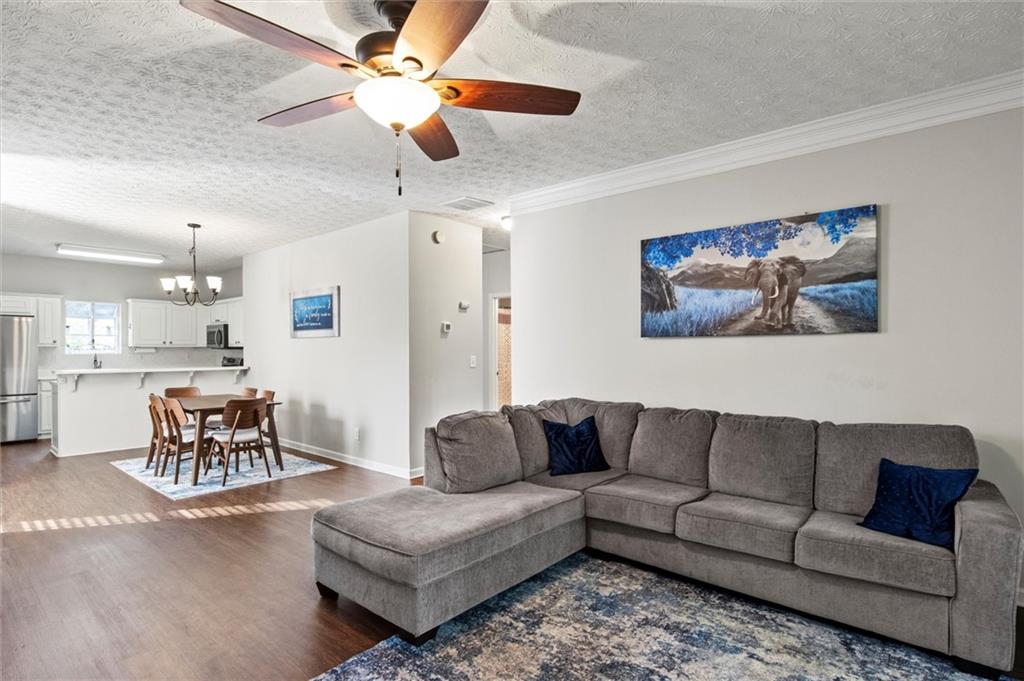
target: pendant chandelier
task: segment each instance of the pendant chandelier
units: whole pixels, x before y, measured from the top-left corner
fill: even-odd
[[[192,229],[192,246],[189,250],[192,260],[192,275],[181,275],[174,277],[160,278],[162,288],[169,298],[173,295],[176,287],[180,288],[183,294],[184,300],[180,302],[172,298],[170,302],[180,306],[192,306],[198,303],[207,306],[213,305],[221,289],[222,283],[222,278],[218,276],[206,276],[206,283],[212,295],[208,301],[202,299],[198,290],[196,256],[196,232],[202,225],[195,223],[189,223],[188,227]]]

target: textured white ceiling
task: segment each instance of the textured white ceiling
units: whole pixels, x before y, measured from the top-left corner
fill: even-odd
[[[392,134],[355,110],[285,130],[262,126],[255,119],[288,106],[352,88],[352,78],[241,36],[166,1],[28,2],[2,2],[2,214],[4,251],[52,255],[57,240],[159,252],[183,263],[189,237],[185,222],[201,221],[200,256],[203,264],[222,267],[237,264],[243,254],[406,209],[445,212],[438,204],[467,194],[497,201],[497,208],[475,214],[482,224],[495,224],[509,195],[1011,70],[1024,65],[1024,6],[1020,3],[645,3],[493,2],[475,31],[442,71],[449,76],[517,80],[578,89],[584,94],[576,115],[564,118],[443,109],[463,154],[456,159],[435,164],[405,143],[405,197],[395,197]],[[368,1],[357,3],[315,2],[238,2],[239,6],[352,54],[357,37],[382,25]],[[503,237],[493,229],[486,240]]]

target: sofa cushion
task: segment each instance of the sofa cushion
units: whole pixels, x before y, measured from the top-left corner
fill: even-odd
[[[502,407],[502,412],[509,420],[513,429],[516,443],[522,465],[524,477],[529,477],[545,471],[549,468],[549,453],[547,441],[543,426],[543,420],[555,422],[567,423],[568,419],[561,405],[543,407],[536,405],[525,405],[511,406],[507,405]]]
[[[551,476],[589,472],[604,471],[610,468],[605,459],[601,450],[596,424],[593,417],[589,417],[574,426],[544,420],[543,425],[548,442]]]
[[[816,510],[797,534],[795,557],[796,564],[803,568],[929,594],[952,596],[956,591],[955,558],[953,551],[905,538],[896,537],[859,526],[860,516]]]
[[[676,511],[680,505],[701,499],[709,493],[706,489],[639,475],[629,474],[607,483],[586,489],[585,496],[586,517],[607,520],[669,534],[674,533]]]
[[[648,408],[639,413],[636,428],[631,445],[628,467],[631,473],[703,488],[707,487],[708,455],[714,424],[714,413],[696,409]]]
[[[702,500],[680,506],[677,512],[675,535],[682,539],[785,562],[793,562],[795,537],[798,530],[811,514],[812,508],[783,504],[719,493],[712,493]]]
[[[815,477],[815,508],[838,513],[865,516],[872,506],[875,495],[880,461],[884,457],[897,463],[935,468],[978,468],[978,456],[973,437],[967,429],[960,426],[891,424],[852,424],[840,425],[825,421],[818,426],[818,449]]]
[[[793,418],[749,416],[725,414],[718,418],[711,444],[709,458],[709,488],[713,491],[786,504],[811,507],[813,498],[815,447],[815,422]]]
[[[573,426],[589,416],[594,416],[597,424],[602,451],[609,465],[613,468],[627,468],[631,443],[637,423],[637,417],[644,407],[639,403],[601,402],[579,398],[568,398],[564,399],[542,401],[539,407],[560,409],[565,413],[566,423]]]
[[[538,485],[568,490],[583,491],[596,485],[600,485],[626,475],[626,470],[613,468],[605,471],[593,472],[565,475],[552,476],[548,470],[529,477],[525,481]]]
[[[866,528],[939,546],[952,550],[954,545],[954,507],[966,493],[978,475],[978,469],[940,469],[898,464],[884,457],[880,463],[877,489],[874,504],[860,525]]]
[[[418,586],[439,579],[476,561],[512,547],[533,536],[583,517],[584,501],[580,493],[542,487],[519,481],[474,494],[446,494],[426,487],[407,487],[388,493],[340,503],[320,509],[314,514],[312,526],[313,541],[372,572],[397,582]]]
[[[450,494],[475,492],[522,479],[522,465],[516,446],[514,433],[505,415],[495,412],[481,412],[471,411],[446,417],[439,422],[436,429],[437,444],[445,479],[445,491]]]

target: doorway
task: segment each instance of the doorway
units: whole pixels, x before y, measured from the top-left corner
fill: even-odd
[[[512,402],[511,387],[511,353],[512,331],[512,308],[511,295],[495,295],[491,297],[492,309],[491,332],[492,345],[491,352],[492,364],[490,397],[493,409],[497,409]]]

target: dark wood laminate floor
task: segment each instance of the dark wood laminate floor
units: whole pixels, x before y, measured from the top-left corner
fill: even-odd
[[[136,450],[58,459],[47,454],[48,441],[3,446],[0,455],[0,496],[3,526],[2,543],[0,676],[5,680],[42,679],[256,679],[307,680],[395,633],[391,625],[349,601],[321,601],[314,586],[309,528],[312,510],[278,510],[223,517],[186,519],[167,514],[176,509],[323,499],[340,501],[408,485],[401,479],[342,464],[335,470],[174,502],[145,487],[107,463],[145,453]],[[123,516],[156,517],[156,522],[22,532],[22,521]]]
[[[0,503],[2,572],[0,576],[0,677],[5,681],[36,679],[96,679],[307,680],[397,632],[393,626],[344,598],[335,603],[320,600],[313,584],[309,526],[312,510],[280,510],[186,520],[169,513],[174,510],[326,499],[339,501],[398,488],[406,481],[331,461],[336,470],[172,502],[109,465],[109,461],[144,454],[136,450],[58,459],[47,454],[48,441],[0,448]],[[19,529],[25,521],[137,515],[156,517],[156,521],[26,532]],[[1024,648],[1018,638],[1016,677],[1024,679]],[[1024,631],[1024,609],[1018,609],[1018,631]]]

